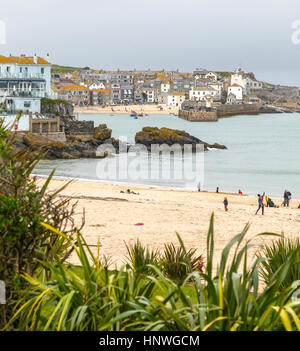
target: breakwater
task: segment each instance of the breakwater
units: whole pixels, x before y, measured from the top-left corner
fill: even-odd
[[[260,113],[261,104],[242,104],[240,105],[223,105],[212,108],[206,111],[195,111],[179,110],[179,117],[186,120],[193,122],[200,121],[209,121],[213,122],[218,121],[219,118],[228,117],[236,115],[242,115],[242,114],[246,115],[255,114],[255,115]]]

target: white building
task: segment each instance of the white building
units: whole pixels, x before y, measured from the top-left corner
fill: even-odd
[[[5,104],[7,109],[13,112],[19,111],[21,110],[25,112],[40,112],[40,99],[46,97],[53,98],[53,93],[51,87],[51,64],[44,59],[35,55],[32,57],[27,57],[23,55],[19,57],[11,56],[8,57],[0,56],[0,101]]]
[[[215,97],[214,95],[215,100],[220,100],[222,95],[223,85],[222,83],[216,81],[216,82],[213,83],[209,86],[216,90],[216,92]]]
[[[205,101],[207,97],[217,99],[218,94],[217,90],[210,86],[200,86],[196,87],[192,87],[190,91],[189,92],[189,100],[196,101]]]
[[[218,77],[216,73],[212,72],[208,72],[205,76],[206,79],[210,79],[214,81],[217,81]]]
[[[170,92],[168,95],[167,100],[167,104],[168,106],[181,107],[182,103],[185,101],[186,97],[185,92]]]
[[[241,86],[245,91],[245,93],[250,93],[251,90],[255,90],[262,89],[262,82],[250,78],[239,68],[235,70],[235,71],[231,76],[231,83],[230,81],[231,86],[235,85],[236,84]]]
[[[228,87],[228,96],[230,96],[230,94],[233,94],[236,98],[238,101],[242,101],[243,99],[243,87],[237,84],[234,84]]]
[[[101,89],[105,89],[105,85],[101,82],[95,82],[89,85],[89,90],[93,90],[97,89],[95,90]]]
[[[163,82],[161,85],[161,92],[169,92],[170,88],[170,83],[168,82]]]

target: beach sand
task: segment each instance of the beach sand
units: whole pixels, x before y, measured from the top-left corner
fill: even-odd
[[[94,114],[129,114],[133,111],[138,113],[153,114],[169,114],[171,113],[178,114],[179,108],[175,107],[161,105],[151,104],[146,104],[144,105],[129,105],[109,106],[102,108],[101,106],[75,107],[74,113],[79,114],[87,113]],[[160,105],[162,109],[159,108]]]
[[[127,253],[124,242],[130,243],[138,239],[145,245],[162,250],[165,243],[173,242],[177,245],[176,231],[180,234],[187,248],[197,248],[200,254],[206,255],[206,239],[210,218],[213,211],[215,216],[215,243],[216,263],[220,256],[222,250],[232,237],[241,232],[247,223],[252,224],[246,238],[253,238],[257,233],[266,232],[282,233],[290,237],[297,237],[300,232],[300,210],[293,208],[299,205],[299,201],[291,201],[291,208],[266,208],[264,216],[255,214],[257,207],[257,199],[253,197],[234,195],[226,195],[229,201],[229,213],[224,211],[223,201],[225,195],[213,193],[170,190],[153,188],[129,187],[140,195],[123,194],[119,191],[126,191],[127,186],[94,182],[73,181],[61,194],[71,196],[78,202],[76,220],[80,221],[84,208],[86,223],[82,232],[92,250],[96,253],[96,247],[99,237],[101,242],[101,253],[112,257],[113,262],[119,267],[124,261]],[[65,181],[53,180],[49,187],[50,191],[62,186]],[[254,243],[270,242],[275,237],[262,237],[254,239]],[[282,199],[274,200],[276,204],[281,205]],[[252,249],[252,261],[256,249]],[[137,223],[143,223],[143,226],[136,226]]]

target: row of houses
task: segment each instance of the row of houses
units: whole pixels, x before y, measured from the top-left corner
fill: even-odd
[[[139,103],[162,104],[170,106],[180,106],[184,100],[199,101],[204,101],[208,99],[211,101],[217,101],[230,104],[237,103],[242,103],[247,95],[255,96],[255,92],[263,88],[262,82],[257,81],[254,77],[244,72],[239,68],[232,73],[214,72],[203,69],[197,69],[190,73],[179,72],[179,70],[173,71],[159,70],[161,71],[139,71],[135,70],[129,71],[107,71],[85,70],[53,77],[53,88],[56,92],[59,98],[66,100],[76,105],[82,106],[93,105],[114,105]]]
[[[86,106],[91,105],[98,106],[140,103],[157,104],[178,107],[185,101],[216,102],[225,104],[256,103],[261,101],[257,95],[268,97],[271,91],[276,96],[299,96],[299,89],[295,87],[285,87],[259,82],[252,73],[246,73],[239,67],[233,72],[216,72],[197,68],[192,72],[182,72],[178,70],[125,70],[109,71],[85,69],[61,74],[51,74],[51,65],[48,54],[46,59],[36,55],[30,56],[23,55],[17,56],[6,56],[0,55],[0,109],[8,111],[19,111],[40,112],[42,98],[58,98],[79,106]]]

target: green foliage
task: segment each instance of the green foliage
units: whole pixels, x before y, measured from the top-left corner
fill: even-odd
[[[30,176],[43,153],[36,154],[27,149],[20,152],[14,152],[14,143],[16,139],[16,134],[6,127],[3,120],[0,120],[0,187],[1,191],[0,198],[0,279],[5,282],[7,289],[7,305],[0,307],[0,326],[5,323],[20,292],[26,285],[24,280],[20,278],[20,274],[25,273],[36,276],[41,270],[40,260],[52,261],[54,257],[51,247],[55,248],[55,253],[63,263],[69,256],[73,249],[65,239],[54,232],[40,225],[42,221],[46,222],[65,232],[67,237],[72,238],[77,231],[72,220],[75,205],[71,205],[68,198],[58,199],[57,195],[66,186],[51,193],[46,191],[54,172],[49,177],[42,186],[38,186],[36,179]],[[43,273],[47,276],[47,271]]]
[[[144,281],[140,276],[135,276],[134,272],[127,266],[122,267],[120,271],[110,272],[100,264],[99,253],[100,246],[98,243],[98,255],[94,256],[82,236],[79,234],[74,250],[82,267],[81,271],[72,265],[63,265],[57,256],[56,264],[44,262],[44,266],[51,271],[51,280],[45,282],[25,274],[24,278],[32,285],[20,303],[21,306],[12,319],[11,323],[18,319],[18,330],[75,330],[79,331],[88,330],[98,331],[103,330],[120,330],[121,325],[117,320],[119,316],[128,312],[130,308],[130,304],[137,296],[141,296],[145,299],[150,298],[155,284],[150,281]]]
[[[128,254],[127,260],[132,270],[137,273],[143,274],[147,274],[153,272],[149,265],[159,265],[159,252],[156,250],[152,250],[147,247],[143,246],[141,242],[138,239],[135,243],[127,245],[125,242]]]
[[[67,73],[73,73],[77,71],[84,69],[82,68],[66,66],[57,65],[53,64],[51,68],[52,74]]]
[[[198,266],[201,272],[202,268],[203,260],[202,256],[196,256],[196,249],[191,249],[187,252],[184,251],[182,246],[177,247],[172,243],[170,244],[165,244],[165,248],[160,261],[160,265],[165,275],[169,278],[178,281],[182,280],[188,275],[189,271],[189,263],[193,267]]]
[[[296,259],[295,254],[288,255],[286,262],[272,275],[269,285],[260,286],[258,268],[264,258],[258,257],[252,265],[248,268],[248,251],[253,245],[248,241],[244,243],[244,239],[247,232],[248,226],[228,243],[224,249],[219,262],[214,263],[214,233],[212,216],[207,239],[207,265],[204,273],[194,270],[192,264],[187,255],[188,274],[183,281],[177,282],[166,277],[158,266],[149,266],[156,274],[144,275],[138,274],[128,266],[122,266],[119,271],[110,272],[101,266],[99,258],[99,244],[97,257],[93,256],[82,236],[78,235],[77,244],[74,249],[82,267],[81,275],[73,265],[63,265],[58,258],[53,263],[44,262],[44,267],[51,271],[51,281],[26,275],[23,276],[31,285],[19,305],[10,323],[18,323],[19,330],[84,330],[88,331],[113,330],[132,331],[136,330],[155,331],[235,331],[300,330],[299,308],[300,302],[294,302],[290,299],[294,291],[290,286],[284,290],[279,289]],[[184,253],[188,254],[179,235],[178,239]]]
[[[72,110],[73,109],[70,103],[64,100],[58,99],[42,98],[41,101],[41,112],[43,113],[47,113],[56,114],[58,115],[62,113],[62,111],[60,111],[61,107],[66,110],[70,109]]]
[[[260,250],[259,255],[266,258],[260,265],[260,273],[266,284],[270,284],[272,277],[281,266],[285,264],[288,259],[290,255],[295,255],[295,259],[294,263],[290,268],[285,278],[280,287],[280,289],[285,289],[291,285],[296,281],[300,279],[300,242],[299,238],[294,239],[286,238],[281,238],[269,245],[264,245],[262,249]]]

